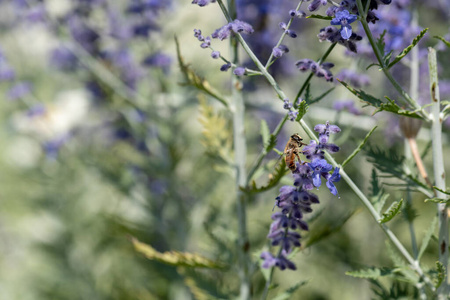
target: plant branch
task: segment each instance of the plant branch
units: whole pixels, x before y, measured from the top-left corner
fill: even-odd
[[[431,46],[428,50],[428,59],[430,78],[430,87],[432,106],[431,110],[432,116],[432,144],[433,162],[435,186],[442,190],[446,190],[444,162],[442,148],[442,120],[440,114],[440,99],[438,81],[436,51]],[[439,260],[445,268],[445,278],[438,290],[438,299],[445,299],[449,291],[448,276],[447,276],[449,252],[448,248],[449,244],[448,219],[447,209],[445,203],[439,203],[437,206],[439,221]],[[445,194],[439,191],[435,191],[438,198],[448,198]]]

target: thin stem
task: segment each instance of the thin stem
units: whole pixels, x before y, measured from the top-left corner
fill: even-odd
[[[427,283],[431,290],[435,291],[435,288],[431,281],[424,273],[417,261],[416,262],[395,235],[386,225],[379,222],[380,216],[364,193],[360,190],[352,180],[342,168],[339,173],[344,180],[360,199],[364,206],[366,207],[373,218],[383,231],[391,242],[411,265],[412,269],[416,271],[421,278]],[[309,127],[304,120],[300,120],[300,124],[304,130],[310,138],[316,140],[318,143],[318,140],[314,133]],[[328,161],[335,167],[341,167],[327,151],[325,155]]]
[[[292,16],[294,17],[291,17],[287,25],[286,24],[286,29],[282,34],[280,38],[275,47],[276,48],[281,45],[282,42],[287,34],[286,32],[290,27],[293,21],[296,16]],[[273,52],[272,52],[265,66],[266,69],[268,69],[273,62]],[[300,8],[304,0],[301,0],[298,4],[295,10],[298,11]]]
[[[358,12],[360,16],[360,21],[373,50],[381,69],[387,78],[393,86],[402,97],[403,98],[402,102],[409,104],[414,110],[418,110],[425,119],[429,121],[429,116],[418,104],[415,100],[408,95],[408,94],[393,77],[386,65],[383,58],[383,54],[377,46],[366,19],[367,14],[364,10],[361,0],[357,0]]]
[[[247,214],[246,209],[247,195],[239,188],[246,185],[246,159],[247,155],[245,129],[244,119],[245,117],[245,106],[242,91],[242,83],[239,77],[232,75],[232,98],[234,101],[234,106],[232,110],[233,118],[234,160],[235,158],[237,204],[236,202],[238,225],[238,246],[237,250],[239,263],[238,268],[238,272],[240,280],[240,300],[250,300],[250,282],[249,267],[251,260],[249,254],[249,243],[247,229]],[[239,57],[238,44],[235,38],[231,38],[230,41],[232,63],[236,65],[239,63]],[[228,1],[229,14],[233,19],[236,15],[236,13],[234,1]]]
[[[268,153],[266,149],[264,148],[260,153],[255,161],[255,162],[250,170],[250,171],[247,178],[247,185],[249,184],[254,174],[259,167],[262,162],[264,158]],[[304,91],[309,83],[313,76],[313,73],[311,73],[304,82],[301,87],[295,99],[298,99]],[[272,133],[272,135],[277,136],[280,132],[283,126],[287,120],[288,118],[288,114],[286,114],[286,115],[280,122]],[[325,60],[334,48],[336,44],[337,43],[334,43],[330,45],[330,46],[327,50],[318,61],[319,64]],[[296,104],[297,100],[293,100],[295,106]]]
[[[442,144],[442,120],[440,114],[440,99],[438,81],[436,52],[431,46],[428,50],[428,58],[430,78],[430,88],[432,105],[431,109],[432,117],[432,144],[433,162],[435,185],[442,190],[446,190],[445,178],[445,174]],[[448,276],[447,276],[449,252],[448,247],[449,243],[448,234],[448,215],[445,203],[439,203],[437,206],[439,221],[439,260],[444,267],[446,276],[442,284],[438,289],[438,299],[445,299],[449,291]],[[446,198],[446,195],[436,190],[436,196],[440,198]]]
[[[294,104],[304,91],[306,89],[307,85],[313,76],[313,73],[311,73],[306,80],[298,92],[295,98],[294,99]],[[319,64],[321,64],[328,56],[332,51],[336,45],[336,43],[332,43],[327,50],[317,62]]]

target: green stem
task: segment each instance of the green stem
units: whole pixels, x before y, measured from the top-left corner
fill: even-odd
[[[287,33],[286,34],[287,29],[289,29],[295,17],[296,16],[292,17],[291,17],[287,25],[286,24],[286,29],[282,34],[279,40],[274,48],[276,48],[280,46],[285,37]],[[273,52],[272,52],[265,66],[266,69],[268,69],[273,62]],[[298,11],[300,8],[304,0],[301,0],[298,4],[295,10]]]
[[[366,19],[367,14],[364,10],[361,0],[357,0],[358,12],[360,16],[359,18],[365,32],[380,66],[387,79],[390,81],[393,86],[402,97],[402,102],[411,106],[414,110],[418,110],[424,118],[424,119],[429,120],[429,116],[418,104],[415,100],[408,95],[408,94],[393,77],[386,65],[383,59],[383,54],[377,46]]]
[[[233,119],[233,131],[234,153],[236,177],[236,182],[237,204],[236,202],[238,225],[238,246],[237,250],[239,263],[238,268],[238,272],[240,280],[240,294],[239,298],[242,300],[249,300],[251,296],[250,291],[251,282],[250,281],[249,267],[251,260],[249,254],[249,244],[247,228],[247,214],[246,209],[247,205],[247,195],[239,188],[246,185],[246,159],[247,155],[245,129],[244,119],[245,117],[245,108],[244,99],[242,93],[242,83],[239,77],[232,75],[232,96],[234,107],[232,107]],[[230,39],[232,63],[238,66],[239,58],[238,44],[235,38]],[[224,14],[230,18],[234,18],[236,14],[234,1],[228,0],[228,7],[230,11],[229,14],[221,1],[219,1]]]
[[[298,98],[301,96],[305,89],[306,89],[307,85],[312,78],[314,74],[312,73],[310,73],[310,74],[298,92],[293,102],[296,103]],[[332,43],[327,50],[317,62],[319,64],[323,63],[324,61],[332,51],[336,45],[336,43]]]
[[[370,214],[386,235],[391,242],[398,250],[403,256],[410,264],[412,269],[416,271],[419,276],[428,284],[431,290],[435,290],[434,286],[431,281],[424,273],[420,266],[409,253],[395,235],[386,225],[379,222],[380,216],[364,193],[360,190],[350,177],[347,174],[342,168],[339,173],[344,180],[360,199],[363,204],[368,210]],[[300,120],[300,125],[311,139],[318,140],[314,133],[305,122],[304,120]],[[325,152],[325,156],[330,163],[335,167],[340,167],[340,166],[329,153]]]
[[[442,121],[440,113],[440,100],[437,70],[437,65],[436,52],[431,46],[428,50],[428,58],[430,77],[430,88],[432,105],[431,109],[432,117],[432,144],[433,162],[435,185],[442,190],[446,190],[445,174],[442,144]],[[446,299],[449,291],[448,276],[447,276],[449,252],[448,225],[448,217],[445,203],[439,203],[437,206],[439,221],[439,260],[445,268],[446,277],[438,289],[438,299]],[[439,198],[447,198],[446,194],[436,191],[436,196]]]

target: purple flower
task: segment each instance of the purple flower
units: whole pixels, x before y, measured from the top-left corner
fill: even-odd
[[[233,70],[233,74],[237,76],[241,76],[245,75],[245,71],[246,72],[244,67],[238,67]]]
[[[217,38],[221,40],[223,40],[227,38],[231,35],[232,32],[237,33],[239,33],[252,34],[254,31],[251,25],[245,22],[236,19],[236,20],[233,21],[229,23],[214,31],[211,35],[212,38]]]
[[[72,71],[76,70],[79,65],[78,60],[78,59],[74,54],[69,48],[65,46],[61,46],[53,50],[50,57],[50,64],[52,65],[58,69],[64,71]]]
[[[215,0],[194,0],[190,3],[194,4],[199,5],[197,6],[203,7],[211,3],[213,3],[217,1]]]
[[[8,92],[7,96],[9,100],[16,100],[22,98],[31,92],[31,84],[28,82],[20,82],[16,84],[15,84]]]
[[[341,29],[340,31],[341,35],[344,40],[348,40],[352,34],[352,27],[349,25],[357,19],[357,15],[351,15],[347,10],[343,10],[341,11],[340,11],[335,14],[335,18],[331,20],[331,25],[341,25]]]
[[[274,47],[272,51],[273,56],[277,58],[280,58],[284,53],[288,53],[289,52],[289,48],[287,46],[283,45],[279,45],[278,47]]]
[[[319,187],[321,186],[321,176],[326,177],[326,174],[329,174],[329,171],[333,168],[330,164],[329,165],[325,159],[318,159],[320,160],[316,160],[311,163],[309,163],[309,165],[313,171],[312,178],[313,176],[313,182],[314,186]]]
[[[315,11],[321,6],[319,5],[323,5],[323,6],[327,4],[327,0],[313,0],[308,7],[308,10],[311,11]]]
[[[294,186],[299,187],[300,187],[304,190],[312,190],[313,188],[313,181],[312,179],[313,171],[309,164],[303,164],[297,163],[297,167],[296,171],[293,175],[294,179]]]
[[[231,63],[227,63],[223,65],[222,65],[220,69],[220,71],[226,72],[224,71],[227,71],[230,67],[231,69]]]
[[[334,184],[333,182],[338,182],[340,179],[341,178],[339,172],[340,168],[336,167],[332,175],[330,175],[327,179],[327,180],[326,184],[332,194],[336,196],[338,193],[337,189]]]
[[[214,51],[211,53],[211,57],[214,59],[216,59],[220,57],[220,52],[218,51]]]
[[[326,62],[320,65],[313,61],[314,60],[307,59],[303,59],[301,60],[300,60],[295,63],[298,69],[303,72],[310,70],[318,77],[323,77],[328,81],[333,81],[333,75],[331,71],[329,69],[333,67],[335,65],[332,63]]]
[[[142,64],[147,67],[156,67],[161,69],[166,73],[168,73],[172,62],[172,58],[169,56],[165,54],[158,52],[144,58]]]

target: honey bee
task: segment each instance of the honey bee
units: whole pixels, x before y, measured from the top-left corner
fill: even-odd
[[[295,158],[297,158],[299,162],[301,161],[299,155],[301,146],[308,145],[302,142],[303,140],[300,136],[299,134],[293,134],[290,138],[286,145],[284,150],[285,160],[286,164],[291,171],[292,172],[296,171],[297,168],[295,162]]]

